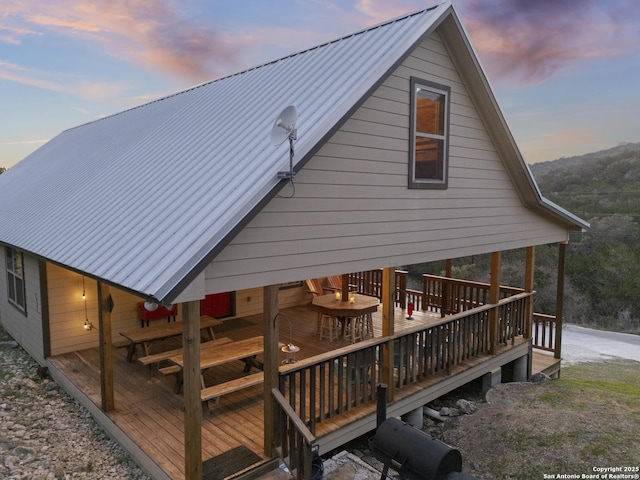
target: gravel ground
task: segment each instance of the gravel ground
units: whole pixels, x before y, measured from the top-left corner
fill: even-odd
[[[144,473],[114,441],[107,437],[85,408],[80,405],[53,381],[40,371],[36,362],[0,328],[0,480],[11,479],[47,480],[62,479],[149,479]]]

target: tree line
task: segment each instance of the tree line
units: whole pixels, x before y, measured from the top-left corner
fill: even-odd
[[[572,232],[566,250],[564,297],[564,321],[602,329],[640,334],[640,143],[622,145],[603,151],[531,165],[531,170],[543,195],[560,206],[590,223],[591,227],[587,232]],[[555,315],[558,256],[558,245],[537,246],[534,276],[535,300],[535,312]],[[490,255],[480,255],[473,258],[453,259],[452,277],[489,283]],[[505,285],[524,287],[524,250],[502,252],[501,283]],[[408,266],[413,284],[417,286],[423,273],[442,275],[444,271],[444,261]]]

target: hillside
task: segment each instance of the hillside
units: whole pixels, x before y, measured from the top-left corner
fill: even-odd
[[[542,192],[546,197],[585,219],[607,215],[628,215],[637,216],[640,211],[640,143],[620,145],[610,149],[575,157],[565,158],[531,165],[530,168]]]
[[[580,156],[555,160],[529,166],[544,196],[591,223],[589,232],[573,234],[567,250],[567,274],[570,284],[569,295],[575,295],[566,302],[581,311],[567,311],[567,317],[577,322],[615,330],[640,333],[640,298],[637,294],[640,288],[640,185],[640,143],[626,143],[613,148]]]

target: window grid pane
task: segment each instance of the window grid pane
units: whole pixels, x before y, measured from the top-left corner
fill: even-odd
[[[445,124],[445,118],[444,114],[445,110],[445,96],[435,92],[431,92],[418,87],[417,91],[416,104],[417,111],[416,118],[416,132],[431,135],[444,136]]]
[[[9,247],[5,248],[6,260],[7,283],[8,301],[24,313],[26,313],[26,297],[23,266],[23,258],[21,253]]]
[[[442,160],[444,156],[444,141],[435,139],[417,137],[415,145],[415,180],[443,180],[443,164]]]

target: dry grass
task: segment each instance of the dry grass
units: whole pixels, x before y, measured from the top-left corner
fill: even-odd
[[[640,363],[631,361],[585,363],[563,368],[561,378],[540,383],[517,383],[503,384],[491,390],[475,414],[458,418],[443,434],[443,440],[461,451],[463,459],[463,471],[484,479],[540,479],[554,475],[565,474],[578,476],[594,474],[594,467],[640,467]]]

